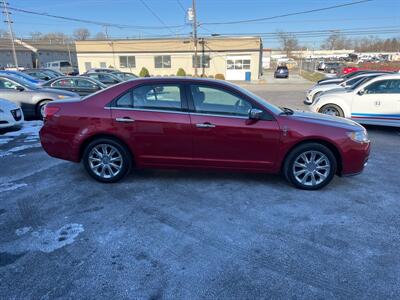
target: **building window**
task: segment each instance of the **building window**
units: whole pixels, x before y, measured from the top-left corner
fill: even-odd
[[[227,60],[227,69],[230,70],[241,70],[245,69],[246,70],[250,69],[250,62],[252,62],[248,59],[237,59],[235,60]]]
[[[135,56],[119,56],[120,69],[121,68],[134,68],[136,67]]]
[[[87,71],[91,69],[92,68],[91,63],[92,62],[86,62],[84,63],[85,67],[86,72]]]
[[[106,62],[100,62],[100,68],[107,68]]]
[[[155,64],[155,68],[171,68],[171,56],[167,55],[163,55],[165,56],[155,56],[154,59]]]
[[[193,68],[197,67],[198,68],[203,68],[201,67],[208,68],[209,68],[210,64],[210,56],[208,55],[204,55],[200,54],[197,56],[197,60],[196,61],[194,54],[192,57],[192,62]]]

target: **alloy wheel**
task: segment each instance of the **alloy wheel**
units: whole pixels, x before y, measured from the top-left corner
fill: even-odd
[[[295,180],[301,184],[309,187],[316,186],[321,184],[328,178],[330,171],[331,167],[330,162],[327,156],[321,152],[317,151],[307,151],[302,153],[295,159],[292,169]]]
[[[118,175],[121,171],[123,167],[123,158],[121,152],[117,148],[112,145],[108,144],[98,144],[92,148],[88,156],[89,166],[93,173],[100,177],[105,179],[109,179],[114,177]]]

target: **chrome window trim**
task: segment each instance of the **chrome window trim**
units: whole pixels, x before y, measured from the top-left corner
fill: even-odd
[[[243,116],[231,115],[217,114],[201,113],[185,111],[167,110],[150,109],[136,108],[132,108],[112,107],[104,107],[104,109],[114,110],[112,109],[119,110],[137,111],[154,112],[168,113],[183,114],[187,114],[201,116],[207,116],[220,117],[229,118],[246,119],[250,119],[247,117]]]

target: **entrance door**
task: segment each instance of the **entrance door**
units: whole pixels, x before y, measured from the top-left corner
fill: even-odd
[[[250,72],[251,61],[251,57],[248,55],[245,56],[241,55],[243,56],[227,56],[226,75],[226,79],[229,80],[245,80],[246,78],[246,72]]]

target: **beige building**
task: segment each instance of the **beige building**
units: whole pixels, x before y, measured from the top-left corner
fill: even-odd
[[[195,65],[194,44],[191,39],[135,39],[98,41],[100,40],[76,41],[76,47],[79,71],[84,72],[91,68],[104,68],[112,67],[122,71],[138,74],[143,67],[147,68],[152,76],[176,75],[179,68],[185,69],[186,74],[191,75],[195,73]],[[250,76],[252,80],[256,80],[260,77],[262,70],[261,66],[262,60],[262,40],[258,37],[212,37],[199,39],[197,64],[199,75],[214,76],[218,74],[223,74],[227,80],[244,80]]]

